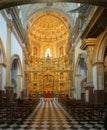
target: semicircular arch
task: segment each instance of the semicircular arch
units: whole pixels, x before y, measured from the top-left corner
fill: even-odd
[[[36,23],[34,22],[41,18],[45,16],[50,15],[57,18],[58,19],[64,24],[66,28],[70,30],[71,28],[71,24],[69,19],[67,18],[69,17],[67,17],[62,13],[58,11],[54,10],[49,10],[45,9],[44,11],[42,10],[37,12],[33,15],[32,15],[30,19],[29,17],[28,24],[28,30],[30,28],[31,29],[33,24]],[[67,22],[67,23],[66,24],[66,22]]]
[[[86,61],[85,62],[87,66],[86,58],[86,54],[84,53],[80,53],[78,56],[77,61],[75,67],[75,73],[78,74],[79,74],[79,65],[80,67],[79,63],[81,58],[82,58]]]
[[[6,65],[6,54],[4,48],[3,43],[0,37],[0,45],[3,56],[3,64]]]
[[[14,54],[11,59],[11,68],[12,70],[12,65],[15,59],[16,61],[17,59],[17,62],[16,65],[17,63],[18,75],[23,75],[22,68],[22,66],[20,58],[17,54]]]
[[[96,57],[95,61],[98,62],[103,62],[104,58],[104,54],[107,44],[107,32],[104,32],[102,36],[98,45],[96,53]]]

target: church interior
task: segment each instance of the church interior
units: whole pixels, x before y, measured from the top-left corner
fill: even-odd
[[[105,130],[104,125],[104,118],[107,107],[107,0],[93,0],[88,1],[84,0],[42,0],[5,0],[0,2],[0,130]]]

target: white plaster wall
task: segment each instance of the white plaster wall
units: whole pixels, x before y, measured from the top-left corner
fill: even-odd
[[[4,49],[6,53],[6,49],[7,35],[7,24],[1,13],[0,14],[0,37],[3,43]]]
[[[81,41],[79,41],[77,45],[75,47],[75,64],[76,64],[78,57],[78,56],[81,52],[85,52],[80,49],[81,43]]]
[[[21,62],[22,65],[22,49],[18,41],[12,32],[11,39],[11,57],[15,54],[19,55]]]

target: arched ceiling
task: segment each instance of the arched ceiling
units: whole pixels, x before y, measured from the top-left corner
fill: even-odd
[[[51,11],[47,10],[49,11],[41,11],[41,12],[36,14],[32,16],[28,22],[28,32],[30,41],[37,42],[35,43],[48,42],[57,42],[62,39],[67,39],[69,32],[70,28],[71,30],[71,25],[68,19],[62,14],[56,11]]]
[[[50,41],[57,41],[64,36],[64,35],[69,33],[69,27],[74,27],[79,14],[78,12],[73,12],[70,10],[74,10],[78,8],[78,7],[82,5],[80,3],[103,6],[103,7],[107,7],[107,2],[106,0],[102,0],[104,1],[102,3],[101,0],[89,0],[91,1],[83,0],[77,0],[75,3],[75,0],[7,0],[3,1],[0,1],[0,9],[2,9],[8,7],[16,6],[14,12],[15,10],[15,14],[20,15],[19,16],[19,24],[21,20],[22,28],[23,26],[25,31],[26,30],[28,26],[28,32],[30,35],[31,38],[32,36],[34,40],[45,41],[45,42]],[[38,15],[41,10],[43,12],[48,11],[59,12],[57,16],[45,14],[47,15],[40,18],[38,18],[37,13]],[[70,22],[66,23],[63,19]],[[61,12],[63,15],[64,16],[60,16]],[[13,11],[10,13],[13,14]],[[13,16],[15,17],[17,15]],[[19,6],[20,5],[22,6]],[[67,38],[67,35],[66,36]]]
[[[70,13],[69,11],[74,9],[78,7],[79,5],[80,4],[70,3],[60,3],[62,2],[58,3],[54,2],[56,3],[54,3],[50,6],[47,5],[47,3],[39,3],[31,5],[24,5],[20,7],[21,13],[22,13],[22,17],[24,25],[25,29],[26,28],[26,24],[32,16],[33,15],[36,13],[41,12],[39,11],[50,10],[57,11],[64,14],[70,21],[72,25],[72,27],[75,22],[76,18],[75,16],[77,15],[76,13],[74,14]]]

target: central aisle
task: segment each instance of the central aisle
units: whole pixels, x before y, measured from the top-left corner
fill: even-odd
[[[79,122],[75,119],[74,119],[70,116],[68,114],[59,104],[59,103],[56,102],[58,101],[50,101],[46,100],[48,101],[42,101],[38,106],[36,109],[29,118],[27,123],[29,123],[29,125],[26,130],[56,130],[103,130],[103,121],[93,121],[95,122],[91,121],[87,121],[89,122],[85,121]],[[30,120],[30,124],[29,122]]]
[[[41,101],[31,115],[26,119],[22,122],[17,123],[13,124],[0,124],[0,130],[104,130],[103,127],[103,121],[78,121],[70,116],[69,116],[67,112],[65,112],[63,108],[55,101],[48,100],[46,101]]]

